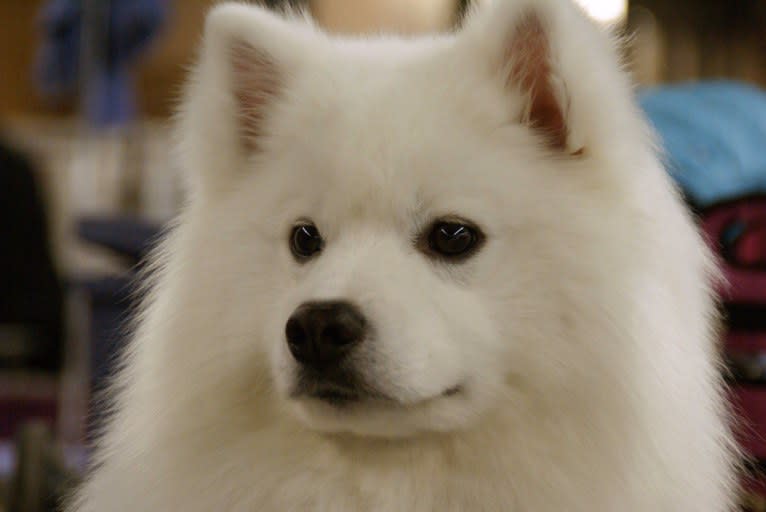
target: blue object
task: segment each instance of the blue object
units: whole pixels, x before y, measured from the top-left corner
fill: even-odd
[[[666,153],[668,171],[694,205],[703,208],[717,202],[743,196],[766,192],[766,93],[752,86],[728,81],[714,81],[653,88],[639,94],[639,102],[659,135]]]
[[[83,8],[84,0],[49,0],[42,13],[42,19],[44,38],[38,61],[38,79],[43,93],[55,97],[75,94],[81,85],[86,96],[82,98],[86,116],[97,125],[119,124],[131,120],[135,109],[129,66],[148,45],[156,34],[167,16],[167,0],[112,0],[105,2],[98,0],[89,2],[95,10],[87,15],[90,24],[87,31],[82,31],[86,16]],[[81,76],[83,69],[93,70],[85,77]],[[85,67],[82,62],[83,56],[89,59]],[[82,43],[84,37],[88,37],[86,47]]]
[[[86,293],[89,298],[90,310],[90,323],[89,328],[91,339],[90,352],[91,386],[93,395],[103,391],[114,371],[117,358],[126,345],[128,330],[126,326],[138,298],[137,292],[140,288],[135,269],[143,265],[149,252],[163,235],[163,227],[140,218],[126,216],[96,217],[81,219],[76,228],[82,240],[110,249],[128,260],[131,270],[117,276],[82,276],[73,280],[71,284]],[[90,440],[107,415],[102,403],[94,402],[89,417],[88,436]]]
[[[130,260],[132,266],[143,261],[161,238],[164,233],[162,226],[139,217],[124,216],[107,216],[87,217],[80,219],[77,225],[77,233],[82,240],[108,249]]]

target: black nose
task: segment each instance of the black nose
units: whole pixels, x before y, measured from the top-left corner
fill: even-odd
[[[295,359],[302,364],[320,369],[337,363],[362,341],[365,335],[367,322],[361,312],[352,304],[341,301],[306,302],[295,310],[287,322],[285,331],[289,349]]]

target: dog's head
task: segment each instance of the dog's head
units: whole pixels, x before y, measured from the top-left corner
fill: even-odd
[[[192,171],[192,199],[187,218],[194,241],[185,262],[200,288],[199,330],[210,329],[207,343],[222,344],[234,362],[226,370],[234,380],[263,382],[275,400],[314,429],[391,436],[468,427],[494,408],[522,407],[526,398],[574,385],[586,358],[597,357],[578,342],[578,321],[591,322],[594,316],[577,311],[583,302],[601,302],[598,282],[587,283],[596,257],[602,276],[610,262],[597,254],[612,251],[612,219],[602,217],[614,195],[614,166],[630,152],[622,137],[634,139],[640,128],[630,105],[628,88],[605,36],[565,1],[501,1],[473,15],[459,33],[414,39],[334,39],[304,21],[284,19],[257,7],[230,4],[214,8],[208,19],[200,60],[187,95],[181,120],[181,154]],[[591,285],[593,296],[581,296]]]

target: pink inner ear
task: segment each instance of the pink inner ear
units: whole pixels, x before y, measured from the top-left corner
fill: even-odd
[[[268,54],[246,43],[237,41],[230,48],[233,94],[236,101],[237,115],[241,140],[245,149],[257,152],[259,139],[264,135],[264,123],[267,109],[278,93],[281,85],[277,68]]]
[[[516,26],[506,50],[505,61],[511,63],[507,84],[519,87],[523,93],[528,94],[528,106],[523,120],[536,129],[544,133],[552,147],[561,150],[566,149],[568,133],[564,112],[552,86],[552,77],[550,45],[542,22],[536,13],[527,13]]]

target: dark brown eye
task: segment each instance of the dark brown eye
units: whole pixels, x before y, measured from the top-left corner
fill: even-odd
[[[437,222],[432,228],[428,236],[428,245],[430,250],[440,256],[451,259],[458,259],[466,257],[477,247],[481,239],[481,235],[476,228],[470,225],[458,222]]]
[[[291,249],[296,258],[303,260],[310,258],[320,251],[323,245],[323,240],[317,228],[312,224],[302,224],[294,227],[291,234],[290,241]]]

